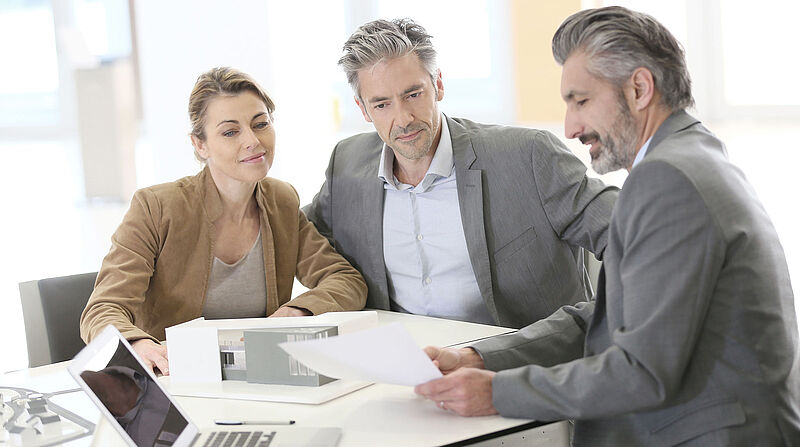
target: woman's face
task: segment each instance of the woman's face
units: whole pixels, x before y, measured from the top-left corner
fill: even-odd
[[[205,142],[192,135],[192,141],[199,155],[205,159],[219,187],[224,187],[228,184],[235,183],[255,184],[266,176],[274,160],[275,134],[266,104],[255,94],[247,90],[234,96],[218,96],[210,100],[206,111]]]

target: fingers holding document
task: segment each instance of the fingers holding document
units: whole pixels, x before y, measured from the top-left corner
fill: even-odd
[[[473,368],[461,368],[441,378],[433,380],[415,387],[415,392],[420,395],[437,403],[439,407],[445,410],[454,412],[462,416],[478,416],[498,414],[492,403],[492,380],[496,372]]]
[[[432,346],[424,347],[424,351],[443,374],[447,375],[460,368],[468,367],[475,368],[484,368],[483,361],[476,351],[471,348],[463,348],[459,349],[447,348],[441,348]]]

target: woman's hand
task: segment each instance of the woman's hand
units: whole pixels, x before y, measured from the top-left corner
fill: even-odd
[[[168,376],[169,371],[167,347],[163,346],[148,339],[140,339],[131,343],[131,345],[136,352],[142,359],[147,367],[155,372],[154,367],[158,369],[163,375]]]
[[[306,309],[290,306],[284,306],[275,311],[270,317],[286,317],[305,316],[309,316],[313,314]]]

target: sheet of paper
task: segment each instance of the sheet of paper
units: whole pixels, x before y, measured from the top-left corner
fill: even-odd
[[[281,343],[279,346],[300,362],[319,373],[334,378],[413,386],[443,376],[420,347],[416,345],[408,331],[399,322],[383,326],[325,339]]]
[[[167,328],[168,350],[170,372],[177,382],[218,382],[222,380],[220,358],[217,333],[217,329],[210,327],[188,327],[175,334],[172,328]]]

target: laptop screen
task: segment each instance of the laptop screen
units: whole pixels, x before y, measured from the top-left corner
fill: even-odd
[[[214,430],[205,441],[199,438],[199,429],[174,402],[155,377],[140,361],[129,344],[113,326],[109,325],[75,356],[66,368],[82,388],[129,445],[143,447],[184,447],[203,442],[212,445],[226,445],[271,446],[307,446],[330,447],[336,446],[342,434],[341,427],[284,427],[279,431],[268,426],[246,431],[224,431]],[[275,425],[268,422],[262,422],[257,425]]]
[[[90,358],[84,360],[81,370],[72,372],[78,375],[105,408],[137,446],[171,446],[189,423],[171,401],[164,391],[133,355],[128,344],[119,337],[108,337],[104,343],[95,350]]]

